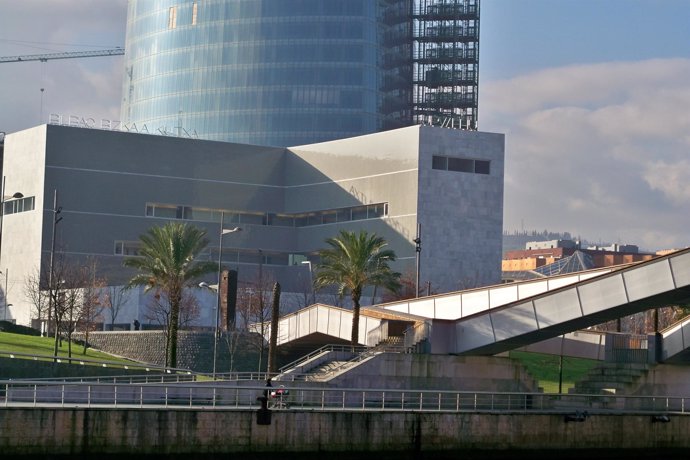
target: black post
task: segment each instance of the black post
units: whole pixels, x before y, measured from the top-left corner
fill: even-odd
[[[272,386],[270,377],[266,382],[266,387],[263,392],[262,396],[257,397],[257,399],[260,403],[261,406],[257,412],[257,425],[271,425],[271,412],[268,407],[268,400],[270,396],[270,389]]]
[[[422,224],[418,223],[417,228],[417,235],[413,242],[415,243],[416,259],[416,271],[415,294],[415,298],[419,298],[420,286],[420,264],[421,242],[421,225]]]
[[[237,270],[227,270],[226,302],[226,320],[225,329],[231,331],[235,330],[236,324],[236,310],[237,300],[238,278],[238,274]]]
[[[564,335],[562,335],[561,338],[561,343],[559,361],[559,384],[558,391],[560,395],[562,392],[563,369],[563,351]]]

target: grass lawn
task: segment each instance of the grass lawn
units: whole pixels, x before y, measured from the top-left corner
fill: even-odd
[[[528,371],[539,383],[546,393],[558,393],[559,373],[559,356],[527,352],[513,351],[509,353],[510,358],[518,360],[526,367]],[[0,356],[5,355],[9,352],[36,355],[53,356],[54,338],[33,336],[4,332],[0,332]],[[563,372],[562,391],[565,393],[586,375],[588,371],[597,365],[598,361],[578,358],[563,357]],[[85,356],[81,345],[72,343],[72,358],[93,360],[103,362],[132,364],[132,361],[88,348]],[[67,357],[67,342],[63,341],[58,353],[59,357]]]
[[[34,336],[5,332],[0,332],[0,352],[25,353],[23,354],[53,356],[54,344],[54,338]],[[132,361],[117,357],[98,351],[88,348],[86,354],[83,354],[83,346],[78,344],[72,343],[72,358],[94,360],[111,362],[132,363]],[[68,357],[68,346],[67,342],[63,340],[62,345],[58,350],[58,356],[63,357]]]
[[[527,352],[511,351],[509,354],[510,358],[519,360],[527,368],[529,373],[537,380],[545,393],[558,393],[559,381],[559,356],[553,355]],[[567,393],[569,388],[573,387],[575,383],[585,377],[589,370],[595,367],[600,361],[594,360],[570,357],[563,357],[562,376],[562,392]]]

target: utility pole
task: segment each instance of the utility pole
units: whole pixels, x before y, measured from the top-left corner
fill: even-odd
[[[53,284],[54,268],[55,243],[56,235],[56,226],[63,217],[58,217],[62,208],[57,206],[58,200],[58,193],[56,188],[54,192],[53,216],[51,249],[49,265],[49,277],[48,282],[49,298],[48,311],[47,328],[46,328],[48,336],[50,336],[50,331],[51,319],[53,311],[55,293]],[[56,331],[57,329],[57,323],[56,325]]]

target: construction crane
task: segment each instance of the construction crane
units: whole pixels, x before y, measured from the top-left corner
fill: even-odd
[[[0,57],[0,63],[17,62],[38,61],[45,62],[52,59],[65,59],[74,58],[95,57],[106,56],[125,55],[125,49],[117,47],[119,48],[93,51],[85,51],[69,52],[46,54],[25,55],[19,56],[12,56]]]

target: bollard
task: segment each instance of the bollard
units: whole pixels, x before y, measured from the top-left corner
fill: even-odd
[[[257,425],[271,425],[271,412],[268,408],[268,399],[270,395],[269,387],[272,387],[271,380],[269,377],[266,382],[266,388],[263,392],[263,395],[256,398],[260,403],[261,407],[257,412]]]
[[[258,409],[256,421],[257,421],[257,425],[271,425],[271,412],[268,408],[268,398],[265,396],[260,396],[256,398],[260,403],[261,407]]]

